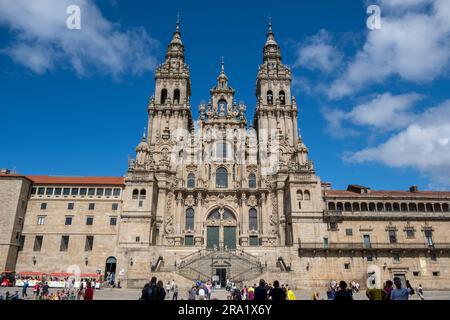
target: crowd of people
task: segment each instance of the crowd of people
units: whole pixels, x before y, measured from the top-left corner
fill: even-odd
[[[241,289],[237,287],[234,283],[231,283],[229,287],[227,284],[227,290],[229,291],[228,300],[253,300],[257,301],[270,300],[276,301],[291,300],[297,300],[294,291],[290,288],[288,284],[282,284],[280,285],[279,281],[275,280],[272,285],[268,283],[263,279],[261,279],[258,287],[255,283],[253,286],[245,286]]]

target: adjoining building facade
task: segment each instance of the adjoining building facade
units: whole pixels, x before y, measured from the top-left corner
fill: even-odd
[[[244,103],[238,103],[225,71],[223,62],[208,102],[200,104],[198,123],[194,126],[190,98],[191,89],[189,68],[186,61],[178,22],[163,63],[157,67],[155,74],[155,92],[148,104],[148,132],[136,148],[136,158],[130,161],[125,177],[60,177],[19,175],[6,172],[0,173],[0,216],[2,220],[0,238],[0,268],[18,271],[63,272],[77,269],[82,273],[114,273],[121,283],[130,287],[142,286],[153,275],[188,283],[195,279],[254,283],[260,276],[268,280],[280,279],[294,287],[324,287],[332,280],[354,280],[364,285],[370,270],[376,270],[382,281],[398,276],[431,289],[450,289],[450,192],[419,191],[415,186],[408,191],[378,191],[352,184],[346,190],[334,190],[318,177],[298,129],[298,105],[291,91],[291,71],[282,62],[281,53],[270,24],[256,80],[256,107],[252,123],[247,122]]]

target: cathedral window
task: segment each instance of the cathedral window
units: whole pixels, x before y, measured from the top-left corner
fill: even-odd
[[[216,172],[216,188],[227,188],[228,186],[228,173],[226,169],[224,168],[218,168]]]
[[[444,203],[442,207],[444,212],[446,212],[450,211],[449,208],[449,204],[448,203]]]
[[[137,200],[138,198],[139,193],[138,189],[134,189],[132,193],[132,198],[133,200]]]
[[[191,172],[188,176],[187,183],[187,188],[195,188],[195,175],[192,173]]]
[[[175,104],[179,104],[180,102],[180,91],[179,89],[175,89],[174,92],[174,102]]]
[[[439,212],[443,211],[441,209],[441,205],[439,203],[435,203],[434,206],[434,210],[435,212]]]
[[[188,208],[186,211],[185,225],[185,229],[188,230],[194,230],[194,211],[192,208]]]
[[[368,208],[367,203],[361,203],[361,211],[368,211]]]
[[[310,193],[307,189],[304,193],[304,200],[310,200]]]
[[[139,199],[141,200],[146,199],[146,190],[144,189],[143,188],[140,192],[140,194]]]
[[[353,202],[353,211],[360,211],[360,207],[359,203],[355,202],[354,204]]]
[[[285,105],[286,100],[285,99],[285,93],[282,89],[279,93],[279,97],[280,103],[281,105]]]
[[[415,203],[410,203],[409,206],[409,211],[415,212],[416,210],[417,212],[417,207]]]
[[[345,211],[352,211],[352,207],[350,202],[346,202],[344,205]]]
[[[406,203],[402,203],[401,206],[401,211],[403,212],[407,212],[408,211],[408,207]]]
[[[337,205],[337,210],[339,211],[343,211],[343,206],[342,202],[338,202]]]
[[[218,159],[223,160],[227,159],[227,146],[226,142],[218,142],[217,145],[216,155]]]
[[[161,92],[161,104],[165,104],[167,100],[167,89],[162,89]]]
[[[378,204],[377,202],[377,211],[381,212],[385,210],[384,209],[383,203],[379,202]]]
[[[267,103],[270,105],[274,104],[273,103],[273,93],[270,89],[267,93]]]
[[[257,213],[256,209],[253,208],[249,210],[249,229],[252,230],[258,230],[257,217]]]
[[[336,207],[334,202],[329,202],[328,205],[328,209],[331,210],[336,210]]]
[[[249,177],[249,188],[251,189],[256,188],[256,178],[255,174],[250,174]]]
[[[303,192],[300,190],[298,190],[297,193],[297,200],[303,200]]]

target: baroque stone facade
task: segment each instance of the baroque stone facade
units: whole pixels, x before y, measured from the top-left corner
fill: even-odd
[[[179,282],[213,278],[222,282],[228,279],[246,282],[262,277],[268,280],[280,279],[294,287],[323,287],[332,279],[356,280],[364,285],[368,269],[376,267],[382,280],[398,275],[419,283],[428,288],[450,288],[450,234],[449,192],[418,191],[416,187],[406,191],[377,191],[351,184],[347,190],[333,190],[317,176],[298,129],[298,108],[296,99],[291,93],[291,71],[282,62],[281,53],[270,24],[256,80],[256,105],[253,122],[249,124],[245,116],[246,106],[235,99],[235,91],[230,85],[223,62],[208,102],[200,104],[198,122],[194,125],[191,109],[189,68],[186,61],[178,22],[163,63],[157,67],[155,74],[155,92],[148,104],[148,130],[136,148],[136,158],[129,161],[127,174],[123,177],[64,177],[28,176],[6,173],[0,174],[0,201],[7,205],[1,206],[0,267],[17,271],[64,272],[76,269],[83,273],[114,272],[124,285],[141,286],[153,273]]]

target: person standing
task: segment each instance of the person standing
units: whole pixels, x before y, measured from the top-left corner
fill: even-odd
[[[197,293],[196,286],[194,285],[189,289],[188,294],[188,300],[196,300]]]
[[[206,296],[205,290],[203,286],[201,286],[198,291],[199,300],[205,300],[205,296]]]
[[[166,296],[166,290],[165,292],[163,281],[159,280],[156,287],[156,300],[159,301],[164,301]]]
[[[392,300],[409,300],[410,291],[406,288],[403,288],[402,285],[400,278],[396,277],[395,276],[394,281],[395,288],[396,289],[392,290],[390,298]]]
[[[387,280],[384,286],[384,299],[386,300],[390,300],[391,298],[391,293],[393,290],[393,282],[391,280]]]
[[[248,300],[254,300],[255,290],[256,284],[254,284],[254,285],[248,288]]]
[[[267,293],[266,284],[264,280],[265,279],[260,279],[259,286],[255,289],[255,293],[254,300],[257,301],[262,301],[267,300]]]
[[[415,291],[411,285],[409,280],[407,280],[406,283],[406,288],[408,291],[410,295],[414,295],[415,293]]]
[[[28,279],[25,279],[24,284],[22,290],[22,299],[24,299],[28,297],[27,292],[27,291],[29,284]]]
[[[417,293],[421,300],[425,300],[425,299],[422,286],[421,285],[420,283],[419,286],[416,290]]]
[[[269,297],[270,297],[272,301],[282,301],[286,300],[286,294],[284,289],[280,287],[279,281],[275,280],[273,284],[273,288],[269,291]]]
[[[178,300],[178,287],[179,286],[175,285],[173,291],[172,301],[173,300]]]
[[[143,294],[144,299],[149,300],[156,300],[157,288],[157,279],[156,277],[152,277],[146,289],[147,292],[144,296]]]
[[[94,295],[94,291],[93,289],[90,281],[87,281],[86,288],[84,294],[84,300],[93,300]]]
[[[287,285],[286,284],[287,294],[287,300],[296,300],[296,297],[294,291]]]
[[[339,289],[335,294],[334,301],[348,301],[353,300],[353,297],[351,292],[347,290],[347,283],[344,281],[340,281],[339,284]]]

